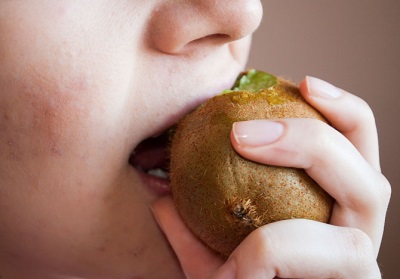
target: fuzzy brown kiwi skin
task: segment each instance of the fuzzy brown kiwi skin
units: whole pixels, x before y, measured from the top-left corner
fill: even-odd
[[[230,141],[230,132],[234,122],[255,119],[290,118],[312,118],[327,122],[321,114],[306,103],[300,94],[298,87],[282,79],[278,79],[278,84],[273,88],[254,93],[240,91],[219,95],[209,100],[178,123],[171,145],[170,179],[172,193],[176,207],[183,220],[194,234],[213,250],[225,257],[229,256],[245,237],[258,227],[276,221],[297,218],[302,218],[324,222],[329,222],[334,200],[301,169],[269,166],[250,161],[240,156],[233,148]]]

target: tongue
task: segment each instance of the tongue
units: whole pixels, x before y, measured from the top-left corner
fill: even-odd
[[[169,167],[168,144],[168,134],[164,134],[158,137],[147,139],[139,144],[132,154],[129,160],[130,164],[139,169],[146,172],[152,169],[161,169],[165,170]]]

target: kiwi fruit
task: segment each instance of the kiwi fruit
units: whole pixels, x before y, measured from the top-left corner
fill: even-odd
[[[181,217],[191,231],[209,247],[224,257],[228,257],[246,236],[259,227],[280,220],[299,218],[328,222],[332,211],[333,199],[302,169],[264,165],[243,158],[232,147],[230,137],[233,122],[257,119],[295,118],[312,118],[327,122],[324,117],[304,100],[295,84],[261,71],[251,70],[239,76],[232,90],[228,90],[208,100],[178,123],[171,140],[170,171],[171,189],[175,205]]]

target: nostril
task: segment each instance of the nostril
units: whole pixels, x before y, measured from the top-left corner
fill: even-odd
[[[230,36],[226,34],[218,33],[216,34],[212,34],[205,36],[202,38],[200,38],[200,40],[203,39],[215,39],[219,40],[218,39],[222,40],[229,39]]]
[[[211,46],[221,45],[244,38],[254,32],[261,21],[262,13],[262,6],[259,0],[238,0],[234,1],[222,0],[217,1],[213,0],[204,0],[200,1],[168,1],[154,11],[148,29],[150,33],[150,43],[159,51],[170,54],[177,54],[186,52],[194,48],[188,46]]]
[[[221,34],[220,33],[216,34],[211,34],[194,40],[190,42],[191,44],[206,43],[212,43],[219,44],[227,42],[232,40],[232,39],[229,35],[225,34]]]

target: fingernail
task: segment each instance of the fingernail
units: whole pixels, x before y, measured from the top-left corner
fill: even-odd
[[[234,260],[232,259],[230,259],[218,270],[217,275],[215,278],[220,279],[236,279],[236,264]]]
[[[340,89],[333,85],[327,82],[317,78],[308,76],[306,78],[309,91],[310,94],[318,97],[327,98],[338,98],[342,94]]]
[[[234,137],[238,145],[245,147],[255,147],[267,145],[272,143],[276,141],[280,138],[284,131],[284,125],[278,122],[265,120],[250,120],[252,121],[234,122],[232,129]]]

